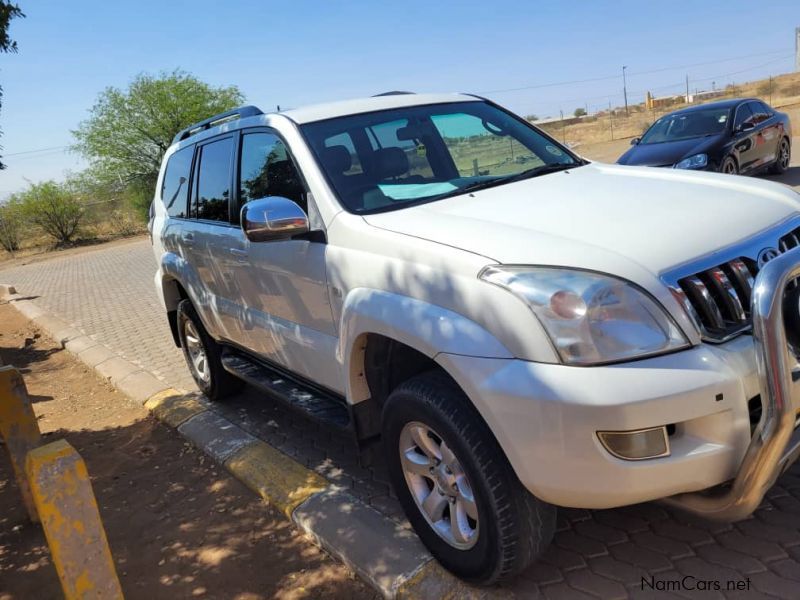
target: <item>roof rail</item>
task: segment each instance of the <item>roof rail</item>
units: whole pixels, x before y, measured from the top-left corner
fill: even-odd
[[[177,133],[173,139],[173,144],[183,140],[201,131],[219,124],[224,121],[244,118],[264,114],[257,106],[248,105],[236,108],[213,116],[209,118],[191,125]]]
[[[415,93],[416,92],[404,91],[389,91],[385,92],[373,95],[373,97],[391,96],[398,95],[414,95]]]

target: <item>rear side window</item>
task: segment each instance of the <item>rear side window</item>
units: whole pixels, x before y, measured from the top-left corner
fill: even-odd
[[[186,218],[188,214],[188,197],[189,179],[193,155],[194,147],[190,146],[176,152],[169,158],[163,180],[161,194],[162,201],[170,217],[177,218]]]
[[[194,216],[199,219],[229,222],[229,217],[228,205],[230,196],[231,170],[231,164],[233,145],[233,138],[226,138],[203,145],[200,149],[199,163],[196,192],[193,207]]]

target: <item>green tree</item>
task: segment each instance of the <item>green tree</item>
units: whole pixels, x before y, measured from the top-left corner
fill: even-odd
[[[587,115],[587,112],[585,108],[580,107],[575,109],[574,113],[573,113],[575,117],[579,117]]]
[[[88,159],[94,170],[107,179],[114,179],[142,193],[152,196],[162,158],[177,132],[191,124],[235,107],[243,102],[243,96],[236,86],[213,87],[182,71],[178,70],[156,76],[141,74],[134,79],[126,90],[111,87],[102,92],[90,112],[90,117],[72,132],[76,140],[75,148]]]
[[[22,12],[17,4],[9,2],[5,0],[0,0],[0,53],[16,53],[18,49],[16,41],[11,39],[9,33],[9,28],[11,20],[15,18],[24,18],[25,16]],[[0,87],[0,109],[2,106],[2,87]],[[0,170],[4,169],[5,165],[0,160]]]
[[[73,239],[84,216],[84,209],[77,195],[66,185],[60,185],[52,180],[36,184],[31,184],[29,188],[19,194],[20,207],[21,213],[27,221],[39,227],[54,240],[57,246],[62,246],[70,243]]]
[[[19,196],[13,195],[0,205],[0,246],[8,252],[12,253],[20,249],[20,237],[23,221],[21,214]]]

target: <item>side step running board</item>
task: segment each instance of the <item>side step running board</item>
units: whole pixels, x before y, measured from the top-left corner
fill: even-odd
[[[265,392],[312,419],[325,425],[344,430],[353,429],[348,408],[343,401],[333,396],[306,386],[267,366],[229,349],[224,349],[221,359],[224,369],[249,384]]]

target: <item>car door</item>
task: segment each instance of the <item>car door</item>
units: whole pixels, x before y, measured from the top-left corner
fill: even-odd
[[[782,129],[780,121],[772,110],[764,102],[756,101],[750,104],[752,104],[758,112],[756,120],[756,128],[758,132],[756,140],[759,148],[759,166],[763,166],[768,164],[774,162],[777,156],[780,142],[782,135]]]
[[[212,336],[218,339],[243,344],[241,321],[243,317],[236,287],[235,268],[238,262],[246,258],[242,233],[238,226],[231,222],[231,201],[233,185],[233,162],[236,134],[228,134],[198,144],[191,195],[191,208],[192,226],[183,231],[181,244],[186,247],[198,279],[198,288],[193,295],[202,320]]]
[[[755,117],[750,102],[746,102],[738,106],[735,113],[733,126],[734,146],[737,157],[739,169],[739,173],[745,173],[758,166],[760,149],[756,143],[758,131],[755,128]]]
[[[332,389],[340,387],[336,350],[337,338],[328,297],[325,254],[327,246],[324,241],[312,235],[303,238],[253,243],[243,238],[247,259],[238,264],[236,279],[240,302],[244,310],[247,348],[270,361]],[[280,196],[296,202],[308,214],[308,192],[286,144],[273,129],[259,128],[243,131],[239,146],[238,161],[237,194],[239,208],[250,201],[273,196]]]

